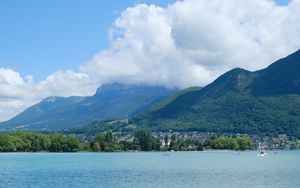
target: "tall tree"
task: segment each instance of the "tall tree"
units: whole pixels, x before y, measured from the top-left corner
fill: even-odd
[[[105,142],[108,143],[113,143],[113,136],[112,131],[107,131],[105,137]]]
[[[178,150],[177,143],[176,135],[174,134],[172,134],[171,139],[169,150],[172,150],[177,151]]]
[[[168,143],[169,139],[168,135],[166,134],[164,138],[164,141],[165,147],[168,147]]]

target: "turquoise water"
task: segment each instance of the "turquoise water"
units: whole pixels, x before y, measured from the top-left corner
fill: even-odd
[[[241,152],[240,155],[236,155],[232,152],[172,152],[168,157],[162,153],[0,153],[0,187],[106,187],[153,187],[157,188],[162,187],[219,187],[240,187],[300,187],[300,151],[282,151],[277,155],[270,152],[268,156],[264,158],[260,158],[256,156],[256,152]]]

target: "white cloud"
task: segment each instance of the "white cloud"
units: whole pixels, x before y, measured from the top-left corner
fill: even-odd
[[[5,69],[1,68],[0,71],[0,120],[6,120],[21,112],[21,111],[30,106],[49,96],[85,96],[93,94],[96,86],[89,81],[89,76],[83,73],[76,73],[72,71],[59,71],[49,76],[43,81],[34,83],[32,76],[27,76],[24,81],[20,74],[10,69]]]
[[[157,84],[184,88],[193,85],[205,85],[227,70],[237,67],[253,70],[263,68],[278,59],[300,48],[300,19],[299,0],[295,0],[287,6],[277,6],[273,1],[267,0],[240,1],[236,0],[225,1],[219,0],[206,1],[202,0],[186,0],[177,2],[166,8],[142,4],[125,10],[115,23],[110,32],[111,48],[99,52],[89,63],[82,65],[80,70],[94,78],[99,82],[120,81],[127,83],[140,83]]]
[[[16,85],[20,85],[25,83],[24,82],[22,78],[19,73],[16,72],[12,70],[3,68],[0,68],[0,84]]]
[[[79,95],[91,95],[99,84],[109,82],[140,83],[182,88],[197,85],[205,85],[227,70],[238,67],[255,70],[265,67],[276,60],[293,52],[300,48],[300,0],[295,0],[286,6],[277,6],[272,0],[253,0],[249,1],[231,0],[185,0],[174,3],[166,8],[142,4],[126,9],[115,22],[109,33],[111,47],[96,54],[88,63],[81,65],[78,72],[61,70],[49,76],[43,81],[35,83],[32,76],[22,78],[19,73],[9,69],[0,68],[0,119],[6,119],[16,114],[27,107],[50,95],[62,96]]]
[[[36,84],[36,86],[37,90],[46,92],[56,96],[85,96],[93,94],[93,93],[95,89],[95,84],[92,83],[89,76],[83,73],[77,73],[71,70],[65,71],[60,70],[55,73],[47,77],[46,80],[40,82]]]

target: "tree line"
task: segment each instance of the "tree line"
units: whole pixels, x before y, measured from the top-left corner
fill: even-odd
[[[206,141],[204,145],[206,149],[219,149],[238,150],[242,150],[242,151],[251,149],[252,147],[252,142],[250,138],[244,136],[236,137],[237,136],[229,137],[220,136],[216,137],[214,136],[207,140]]]
[[[39,133],[31,132],[15,132],[11,133],[4,133],[0,134],[0,152],[39,152],[43,151],[56,152],[75,152],[80,150],[80,143],[78,138],[74,135],[64,135],[59,133],[55,134],[48,135]]]
[[[240,150],[248,150],[252,148],[252,142],[250,138],[243,136],[235,137],[214,136],[208,139],[203,143],[198,139],[185,138],[177,136],[175,133],[170,136],[167,135],[166,134],[162,142],[159,138],[154,137],[150,131],[146,130],[139,130],[135,132],[134,137],[132,141],[128,141],[124,140],[118,142],[116,138],[113,135],[111,131],[104,133],[98,133],[90,144],[90,150],[95,152],[102,151],[106,152],[117,151],[201,151],[207,149],[217,149]]]
[[[39,152],[43,151],[52,152],[73,152],[84,151],[103,152],[126,151],[201,151],[205,149],[219,149],[242,150],[246,150],[252,147],[250,138],[246,137],[231,137],[215,136],[208,139],[203,143],[198,139],[185,138],[177,136],[176,134],[169,135],[165,135],[162,141],[158,138],[153,136],[152,132],[148,130],[136,130],[132,139],[122,140],[118,140],[114,135],[112,131],[98,133],[89,141],[86,140],[80,141],[78,137],[74,135],[64,135],[60,133],[50,134],[45,134],[33,132],[20,132],[4,133],[0,134],[0,152]]]
[[[119,151],[160,151],[161,149],[161,143],[159,139],[154,137],[150,131],[144,130],[139,130],[134,133],[134,135],[133,140],[124,140],[118,141],[111,131],[107,131],[106,133],[98,133],[90,144],[90,149],[95,152],[102,151],[106,152]]]

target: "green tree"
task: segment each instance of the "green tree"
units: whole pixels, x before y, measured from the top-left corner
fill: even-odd
[[[161,142],[159,138],[156,138],[156,139],[152,137],[152,143],[153,141],[152,146],[152,150],[159,151],[161,150]]]
[[[137,148],[143,151],[150,151],[154,148],[152,147],[153,143],[153,139],[154,139],[150,131],[146,130],[139,130],[135,132],[134,137],[134,142],[136,146],[136,148]]]
[[[164,141],[165,147],[168,147],[169,138],[167,134],[166,134],[164,138]]]
[[[252,144],[251,143],[251,139],[247,137],[228,137],[220,136],[218,137],[212,137],[206,141],[205,146],[206,148],[217,149],[222,149],[239,150],[244,150],[251,149]]]
[[[93,152],[99,152],[100,150],[100,144],[97,142],[93,141],[93,143],[92,141],[90,147]]]
[[[97,133],[95,136],[94,141],[96,141],[100,143],[101,142],[105,142],[105,134],[103,133]]]
[[[12,152],[16,151],[16,147],[14,143],[14,138],[11,136],[4,134],[0,134],[0,151],[3,152]]]
[[[64,151],[62,149],[63,145],[62,147],[63,143],[63,135],[61,134],[54,134],[50,136],[51,143],[49,147],[49,151],[52,152],[60,152]]]
[[[113,143],[113,136],[112,131],[107,131],[105,137],[105,142],[108,143]]]
[[[63,147],[63,151],[66,152],[78,152],[80,148],[79,146],[79,142],[80,143],[78,138],[74,135],[70,135],[65,137],[64,136],[63,143],[65,147]]]
[[[236,139],[239,146],[240,151],[241,150],[244,150],[251,149],[252,145],[251,139],[247,137],[243,137],[245,136],[241,137],[237,137]]]
[[[227,149],[234,150],[238,150],[239,148],[238,142],[237,142],[236,138],[228,138],[227,140],[227,144],[226,145]]]
[[[198,140],[196,140],[195,143],[196,147],[198,151],[203,151],[204,147],[203,149],[203,144]]]
[[[120,144],[123,151],[132,151],[136,149],[134,146],[134,143],[129,141],[124,141],[126,140],[122,141],[121,140]]]
[[[188,139],[181,138],[180,137],[177,141],[178,150],[181,151],[187,151],[188,149],[188,143],[190,143]]]
[[[169,150],[172,150],[177,151],[178,149],[176,138],[176,135],[174,134],[172,134],[171,139]]]

